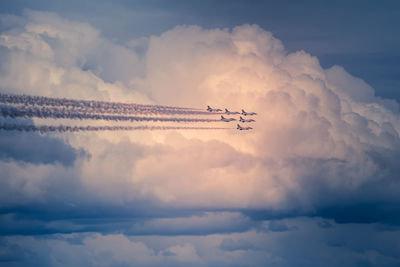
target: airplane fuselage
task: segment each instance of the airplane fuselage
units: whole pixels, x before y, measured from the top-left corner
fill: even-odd
[[[253,128],[251,127],[241,127],[238,123],[237,125],[237,129],[240,130],[249,130]]]
[[[253,112],[248,113],[246,112],[242,109],[242,113],[241,114],[245,116],[248,116],[257,115],[257,113]]]
[[[207,106],[207,111],[212,112],[220,112],[223,110],[219,109],[214,109],[209,106]]]
[[[225,108],[225,114],[230,115],[236,115],[241,113],[238,112],[232,112]]]
[[[253,122],[256,120],[250,119],[243,119],[241,116],[239,121],[243,123]]]
[[[231,118],[226,118],[222,116],[221,117],[221,121],[227,122],[234,121],[237,119]]]

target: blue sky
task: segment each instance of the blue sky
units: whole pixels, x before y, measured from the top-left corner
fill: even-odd
[[[222,130],[87,132],[39,132],[5,131],[5,125],[92,125],[96,126],[141,125],[136,122],[42,118],[10,118],[0,113],[0,265],[9,266],[364,266],[398,266],[400,262],[400,182],[398,162],[400,151],[400,125],[398,103],[400,99],[400,65],[399,4],[394,1],[336,1],[332,3],[320,1],[100,1],[18,1],[0,2],[0,94],[24,94],[51,97],[177,106],[203,109],[206,105],[258,112],[251,131]],[[207,126],[199,123],[175,123],[168,126]],[[222,126],[218,116],[211,126]],[[151,122],[150,126],[164,126],[163,122]],[[1,109],[11,103],[2,102]]]

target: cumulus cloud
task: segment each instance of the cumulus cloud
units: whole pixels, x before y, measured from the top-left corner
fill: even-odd
[[[92,99],[94,95],[99,100],[120,99],[129,99],[129,94],[136,95],[140,101],[147,101],[136,92],[129,90],[123,85],[123,81],[132,77],[132,73],[138,75],[142,72],[132,68],[141,68],[135,53],[122,46],[115,45],[111,42],[101,37],[100,32],[86,23],[76,22],[63,19],[52,13],[30,11],[26,12],[25,23],[21,28],[14,28],[0,36],[0,45],[8,50],[2,53],[3,61],[1,65],[1,86],[4,91],[48,95],[46,96],[66,96]]]
[[[115,192],[115,197],[126,194],[128,198],[153,198],[167,205],[203,208],[260,208],[269,210],[290,209],[311,212],[340,202],[344,206],[350,197],[357,203],[370,202],[390,202],[399,200],[394,194],[398,188],[397,166],[386,159],[400,152],[399,123],[395,103],[375,97],[372,88],[359,79],[353,77],[338,66],[324,71],[319,64],[318,59],[302,51],[287,55],[281,42],[265,31],[254,25],[244,25],[230,30],[222,29],[205,30],[195,26],[177,27],[159,36],[150,36],[145,54],[140,56],[128,46],[119,45],[103,38],[99,32],[88,24],[65,20],[52,13],[28,12],[24,27],[1,34],[4,58],[0,82],[5,91],[40,95],[63,96],[110,100],[121,99],[182,106],[202,107],[209,103],[234,109],[244,108],[259,112],[254,131],[245,134],[229,131],[219,134],[193,132],[178,134],[154,134],[155,146],[146,146],[147,153],[137,158],[121,172],[112,162],[129,162],[128,156],[111,149],[109,155],[100,156],[106,145],[101,136],[89,144],[79,136],[71,138],[71,144],[85,148],[93,157],[81,164],[81,180],[84,185],[109,194],[108,179],[125,188]],[[104,63],[110,68],[129,70],[130,75],[111,78],[113,71],[103,68]],[[149,138],[142,135],[131,143],[148,143]],[[368,191],[376,187],[381,188],[373,197]],[[114,60],[104,59],[103,48]],[[120,137],[112,136],[112,143],[119,143]],[[388,193],[384,189],[387,184],[391,185]],[[90,178],[96,172],[96,178]]]
[[[270,33],[255,25],[244,25],[229,29],[205,29],[195,26],[179,26],[160,35],[132,41],[127,44],[118,44],[103,37],[100,31],[85,23],[66,20],[54,14],[29,11],[14,27],[0,35],[0,87],[2,93],[28,93],[34,95],[156,104],[204,108],[207,104],[237,110],[243,109],[258,112],[253,131],[190,131],[115,133],[59,133],[69,147],[58,161],[70,163],[68,167],[57,164],[56,160],[38,161],[34,164],[22,164],[14,152],[9,152],[6,160],[2,157],[1,221],[12,234],[23,234],[26,228],[30,234],[86,232],[174,235],[249,231],[264,220],[303,216],[319,216],[339,222],[399,224],[399,168],[395,159],[400,155],[400,126],[397,102],[376,97],[372,88],[360,79],[353,77],[338,65],[326,70],[321,67],[317,58],[303,51],[288,54],[281,42]],[[200,265],[201,252],[189,243],[174,244],[158,253],[137,243],[125,246],[159,257],[176,257],[182,260],[193,259]],[[281,222],[266,223],[263,234],[288,234],[293,227]],[[246,242],[226,240],[222,247],[231,254],[241,253]],[[79,156],[69,161],[69,151],[86,150],[90,157]],[[385,257],[366,250],[362,259]],[[281,260],[267,254],[263,256],[274,262]],[[91,239],[86,245],[97,246]],[[48,138],[32,136],[30,140]],[[34,123],[43,122],[36,117]],[[65,147],[56,141],[55,146]],[[214,246],[221,245],[222,238]]]

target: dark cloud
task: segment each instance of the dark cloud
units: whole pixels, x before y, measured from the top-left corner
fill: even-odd
[[[243,232],[253,229],[257,229],[261,227],[259,222],[254,222],[240,213],[236,212],[213,212],[185,211],[173,209],[167,209],[155,206],[148,203],[132,203],[131,206],[142,205],[147,209],[126,208],[119,206],[111,206],[106,204],[86,205],[83,203],[75,209],[58,202],[58,204],[53,204],[52,208],[47,205],[41,209],[40,205],[34,209],[32,204],[20,210],[16,207],[5,210],[0,210],[0,223],[2,227],[0,230],[0,235],[4,236],[13,235],[26,235],[30,236],[63,233],[69,233],[96,232],[104,234],[117,233],[123,233],[130,236],[143,235],[177,236],[182,235],[207,235],[211,234]]]
[[[357,204],[337,205],[325,207],[320,209],[315,215],[320,216],[326,218],[334,219],[338,223],[383,223],[387,224],[400,225],[400,208],[399,204],[393,203],[366,202]]]
[[[227,238],[223,240],[219,246],[220,249],[227,251],[246,250],[254,250],[255,248],[255,246],[251,243],[248,241],[243,239],[239,239],[235,240],[231,238]]]
[[[128,235],[169,235],[173,236],[178,235],[205,235],[223,233],[245,232],[257,226],[258,225],[240,213],[234,212],[207,212],[194,214],[192,216],[182,217],[175,216],[174,218],[158,218],[147,220],[141,220],[132,224],[130,228],[126,231],[124,233]]]
[[[330,221],[325,220],[317,222],[317,225],[322,228],[330,228],[334,226],[329,222]]]
[[[284,232],[264,232],[256,234],[252,231],[239,234],[225,234],[202,236],[149,236],[129,237],[118,234],[108,234],[84,233],[47,235],[34,238],[27,236],[0,237],[0,245],[8,248],[2,250],[1,254],[6,266],[21,265],[33,265],[52,266],[66,264],[77,266],[119,265],[125,266],[186,266],[258,266],[272,265],[281,267],[294,266],[358,266],[362,263],[367,266],[398,266],[400,260],[398,253],[400,248],[398,242],[399,232],[379,232],[373,230],[376,226],[372,224],[354,224],[338,225],[338,228],[322,228],[317,225],[318,218],[298,218],[288,220],[288,224],[297,226],[302,231]]]
[[[72,166],[76,159],[79,157],[90,156],[82,149],[78,149],[74,148],[63,140],[54,136],[30,132],[12,131],[8,131],[0,130],[0,160],[9,162],[14,161],[35,164],[53,164],[57,163],[66,166]],[[0,123],[11,124],[23,124],[34,125],[33,121],[30,119],[20,119],[0,118]]]
[[[30,133],[14,131],[0,131],[0,160],[4,160],[8,161],[12,160],[35,164],[48,164],[59,163],[69,167],[73,164],[77,157],[84,155],[84,151],[75,149],[60,139],[42,135],[35,133]]]
[[[290,229],[285,223],[273,220],[274,221],[270,221],[268,225],[268,230],[274,232],[285,232],[290,230]]]

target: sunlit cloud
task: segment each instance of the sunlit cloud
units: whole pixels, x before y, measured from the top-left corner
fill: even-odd
[[[93,110],[88,107],[78,112],[52,106],[43,117],[29,114],[44,114],[37,104],[18,107],[1,106],[1,125],[10,125],[10,117],[29,117],[32,132],[53,132],[50,128],[39,128],[50,119],[60,125],[73,117],[86,120],[74,132],[69,124],[50,134],[20,133],[14,137],[0,128],[1,145],[0,166],[2,173],[0,196],[2,235],[26,235],[26,237],[7,237],[4,242],[37,253],[40,241],[28,235],[64,234],[69,238],[77,233],[95,232],[74,243],[61,237],[45,244],[69,264],[75,264],[63,251],[77,252],[82,265],[91,260],[111,262],[103,257],[109,252],[121,265],[128,262],[156,266],[165,261],[172,266],[192,264],[201,266],[213,262],[231,265],[223,260],[229,255],[245,265],[244,258],[254,256],[258,260],[288,267],[279,244],[285,237],[257,243],[256,232],[264,237],[295,232],[302,227],[328,237],[332,246],[341,246],[325,226],[337,223],[373,223],[397,227],[400,222],[399,169],[397,159],[400,154],[400,126],[398,106],[395,101],[375,97],[373,88],[360,79],[352,76],[339,66],[323,70],[317,58],[303,51],[288,53],[281,42],[270,33],[256,25],[244,25],[229,29],[206,29],[196,26],[178,26],[160,35],[120,44],[104,37],[99,30],[86,23],[68,20],[51,13],[28,11],[20,23],[0,35],[0,94],[24,94],[57,98],[70,98],[82,103],[86,101],[112,101],[152,105],[151,118],[142,114],[126,115],[119,109],[111,115],[112,109]],[[243,110],[257,112],[251,131],[238,131],[234,129],[200,130],[195,127],[228,127],[218,117],[208,116],[198,122],[192,115],[203,116],[207,105],[238,111]],[[148,241],[131,240],[130,236],[142,235],[179,236],[203,235],[218,239],[210,242],[206,248],[185,239],[156,250]],[[398,263],[398,259],[375,251],[356,254],[361,260],[380,259],[390,264]],[[125,130],[141,127],[142,131],[115,131],[103,132],[101,127],[118,127],[108,121],[124,122]],[[167,131],[145,131],[160,127],[167,114],[175,124]],[[156,107],[160,106],[192,108],[187,110],[172,109],[163,113]],[[8,145],[7,141],[19,143],[24,156]],[[137,124],[138,118],[145,118],[155,124],[143,126]],[[268,251],[268,242],[272,242],[277,251]],[[305,225],[303,220],[312,221],[312,230]],[[87,129],[87,120],[98,123]],[[84,253],[95,255],[93,259],[85,259]],[[136,45],[145,46],[139,54]]]

